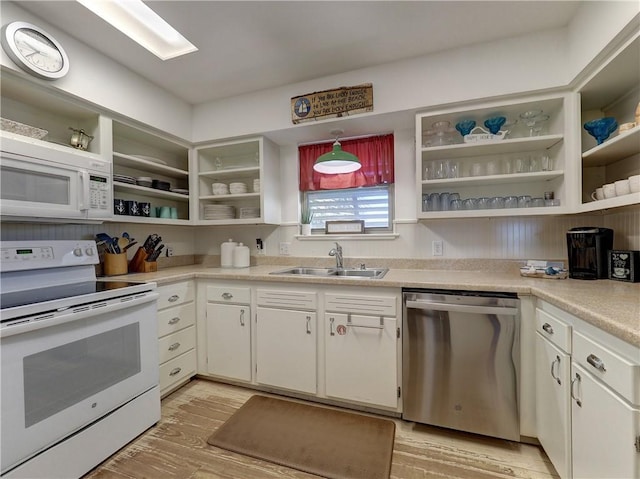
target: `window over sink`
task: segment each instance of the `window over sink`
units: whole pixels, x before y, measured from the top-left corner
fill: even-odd
[[[324,232],[326,221],[364,220],[365,232],[371,233],[392,231],[393,214],[394,150],[394,134],[378,135],[340,141],[344,150],[356,155],[361,162],[362,168],[355,172],[339,174],[322,174],[313,170],[314,161],[323,154],[331,151],[332,143],[324,143],[299,146],[300,175],[299,180],[302,207],[313,214],[311,225],[314,232]]]

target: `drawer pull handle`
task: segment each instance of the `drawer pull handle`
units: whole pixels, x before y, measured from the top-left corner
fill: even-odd
[[[561,360],[559,356],[557,355],[555,360],[551,363],[551,375],[553,379],[555,379],[558,385],[561,385],[561,381],[559,377],[555,374],[554,369],[556,369],[554,367],[557,363],[558,368],[558,372],[559,371]]]
[[[240,325],[244,327],[245,325],[244,314],[245,316],[245,311],[246,310],[242,309],[240,311]]]
[[[169,325],[173,325],[179,322],[182,319],[179,317],[175,317],[171,319],[168,322]]]
[[[330,336],[335,336],[334,327],[334,322],[335,320],[332,316],[329,321],[330,323]]]
[[[170,376],[174,376],[180,373],[182,368],[178,367],[174,369],[169,373]]]
[[[542,327],[543,330],[549,334],[554,334],[554,332],[552,326],[548,323],[544,323]]]
[[[571,389],[570,393],[573,400],[574,399],[579,407],[582,407],[582,403],[581,399],[577,397],[574,393],[574,385],[581,382],[581,378],[579,374],[577,373],[576,373],[574,378],[571,383]]]
[[[603,361],[599,358],[593,354],[590,354],[587,358],[587,362],[595,368],[602,372],[606,372],[605,366]]]
[[[232,299],[233,297],[234,296],[230,293],[226,292],[221,295],[223,299],[228,300]]]
[[[310,324],[311,320],[311,316],[307,315],[309,316],[306,316],[306,332],[307,334],[311,334],[311,328]]]
[[[174,302],[178,301],[180,299],[179,295],[175,295],[175,294],[168,298],[168,301],[173,303]]]
[[[180,344],[181,343],[177,342],[169,346],[168,349],[169,351],[173,351],[177,350],[180,346]]]

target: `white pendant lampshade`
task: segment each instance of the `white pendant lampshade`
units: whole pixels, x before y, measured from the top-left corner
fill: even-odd
[[[336,141],[334,142],[332,151],[324,154],[316,159],[313,169],[319,173],[330,174],[337,174],[354,172],[361,168],[361,164],[357,156],[343,150],[338,140],[338,136],[344,131],[341,130],[335,130],[330,132],[336,136]]]

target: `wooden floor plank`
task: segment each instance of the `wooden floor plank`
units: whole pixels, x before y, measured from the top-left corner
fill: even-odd
[[[105,461],[86,475],[84,479],[153,479],[157,478],[182,479],[310,479],[316,476],[207,445],[206,439],[256,392],[248,389],[197,379],[162,400],[162,417],[159,423]],[[422,425],[395,419],[396,432],[391,479],[558,479],[556,473],[545,454],[539,447]]]

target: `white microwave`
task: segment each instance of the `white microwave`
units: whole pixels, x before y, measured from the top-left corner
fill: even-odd
[[[3,134],[1,138],[0,175],[0,213],[4,219],[55,219],[100,220],[111,217],[113,208],[111,176],[111,163],[102,159],[91,153],[77,151],[69,147],[54,145],[48,146],[13,138],[9,135]]]

